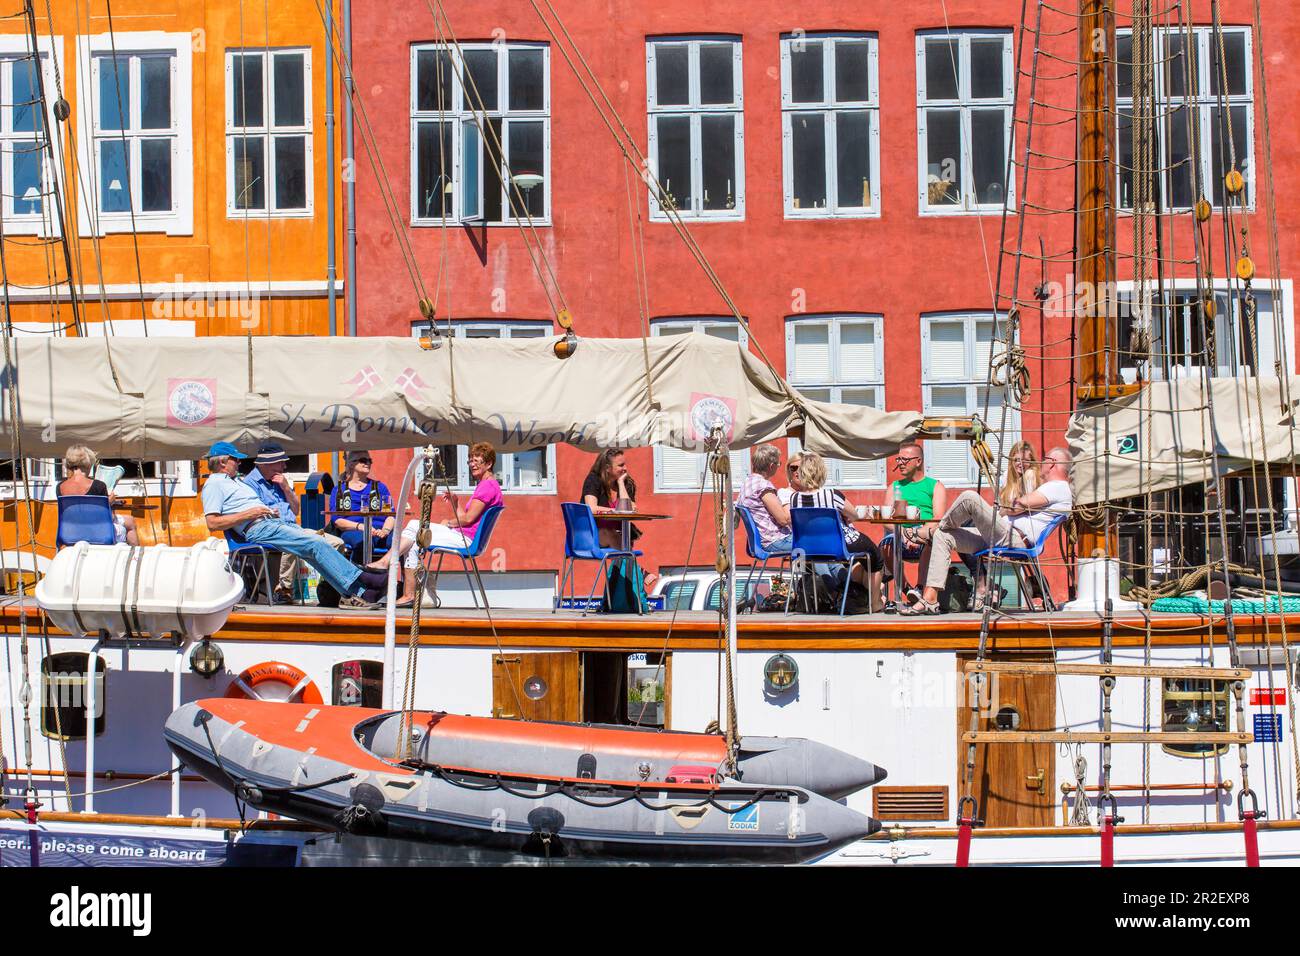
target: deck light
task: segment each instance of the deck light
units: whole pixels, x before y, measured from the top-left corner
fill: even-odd
[[[798,668],[796,662],[790,657],[784,654],[778,654],[768,659],[764,666],[764,688],[766,693],[771,696],[780,695],[791,689],[798,683]]]
[[[189,661],[192,671],[205,679],[211,679],[224,665],[224,654],[219,646],[211,642],[210,638],[206,637],[192,649]]]

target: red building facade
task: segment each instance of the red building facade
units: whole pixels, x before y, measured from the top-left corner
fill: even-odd
[[[812,397],[939,413],[984,413],[997,285],[1002,315],[1016,296],[1034,388],[1022,410],[1004,421],[994,399],[990,419],[1042,451],[1061,440],[1074,397],[1071,375],[1075,327],[1066,298],[1072,277],[1077,35],[1072,20],[1044,8],[1037,39],[1018,2],[890,4],[815,0],[799,7],[763,0],[739,5],[556,1],[554,9],[772,363]],[[556,310],[567,305],[579,337],[659,335],[695,328],[734,338],[745,335],[634,169],[630,169],[588,96],[601,97],[589,78],[581,81],[530,4],[445,3],[446,20],[436,21],[425,6],[368,9],[353,22],[354,75],[388,186],[358,148],[358,332],[363,335],[416,335],[425,328],[415,291],[401,281],[400,243],[408,240],[441,325],[461,335],[552,335]],[[1294,366],[1290,275],[1299,199],[1283,190],[1278,203],[1280,272],[1270,271],[1264,152],[1264,80],[1271,98],[1273,176],[1280,184],[1296,166],[1298,128],[1284,122],[1298,96],[1283,53],[1300,42],[1300,30],[1282,0],[1264,1],[1264,77],[1258,73],[1250,2],[1223,3],[1224,70],[1208,3],[1193,4],[1194,59],[1158,24],[1156,38],[1157,86],[1172,116],[1199,118],[1195,145],[1183,126],[1166,127],[1156,148],[1160,210],[1187,207],[1197,179],[1205,193],[1232,164],[1215,109],[1233,115],[1235,165],[1246,174],[1250,210],[1228,222],[1233,235],[1248,228],[1262,315],[1276,303],[1285,328],[1274,336],[1261,317],[1259,354],[1221,357],[1220,365]],[[576,500],[593,456],[561,447],[499,462],[509,505],[495,537],[510,570],[558,569],[563,531],[558,501]],[[697,507],[698,462],[682,453],[637,449],[627,455],[641,504],[672,516],[641,539],[648,566],[712,563],[713,539],[703,523],[687,551]],[[833,463],[831,481],[859,503],[883,501],[888,464]],[[1170,217],[1161,244],[1166,276],[1193,277],[1191,216]],[[1121,171],[1116,184],[1120,295],[1131,277],[1133,177]],[[971,486],[974,472],[960,444],[930,442],[929,467],[953,488]],[[1173,326],[1157,336],[1169,365],[1194,334]],[[394,481],[410,458],[398,453],[377,455],[377,473]],[[1120,167],[1134,165],[1127,125],[1114,141]],[[1132,59],[1126,19],[1120,16],[1119,58]],[[1219,280],[1229,313],[1237,289]],[[1129,80],[1118,78],[1122,120]],[[386,193],[399,205],[396,222],[387,212]],[[1010,190],[1013,212],[1003,217],[1004,190]]]

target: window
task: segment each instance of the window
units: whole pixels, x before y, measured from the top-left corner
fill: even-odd
[[[351,660],[337,663],[332,670],[332,691],[331,702],[333,706],[350,706],[372,708],[382,708],[383,672],[383,662],[368,660]]]
[[[1162,730],[1166,732],[1186,732],[1190,737],[1198,732],[1229,732],[1229,689],[1227,681],[1164,678],[1162,700]],[[1228,752],[1228,744],[1191,743],[1163,744],[1164,752],[1177,756],[1197,758],[1212,757]]]
[[[45,89],[48,103],[53,100],[54,81],[51,66],[51,41],[45,37],[39,38],[38,46],[41,74],[38,79],[28,40],[25,36],[0,37],[0,115],[0,196],[4,197],[0,210],[7,233],[59,235],[58,211],[46,201],[54,186],[47,154],[42,146],[45,132],[52,118],[45,115],[40,106],[41,84]]]
[[[304,49],[264,51],[228,50],[226,58],[227,124],[226,150],[228,215],[266,214],[271,215],[310,214],[312,193],[311,80],[310,50]]]
[[[867,35],[783,37],[781,47],[785,215],[790,218],[879,215],[879,126],[876,37]]]
[[[1005,199],[1014,202],[1014,181],[1007,168],[1012,127],[1012,47],[1010,31],[918,34],[917,41],[919,196],[922,213],[984,212],[1002,209]]]
[[[689,611],[692,607],[692,603],[698,584],[693,580],[683,580],[670,582],[664,586],[662,593],[664,600],[664,610],[684,609]]]
[[[647,42],[649,137],[649,159],[663,194],[651,193],[650,218],[665,220],[664,203],[670,203],[682,217],[740,219],[744,216],[743,107],[740,40],[724,38],[682,40],[651,40]]]
[[[1132,292],[1120,292],[1121,371],[1131,380],[1136,380],[1140,370],[1143,380],[1160,380],[1199,374],[1207,364],[1205,329],[1207,322],[1193,281],[1184,287],[1165,291],[1163,298],[1154,294],[1150,307],[1151,346],[1149,354],[1136,354],[1131,349],[1135,321]],[[1260,368],[1272,369],[1278,353],[1273,315],[1273,296],[1267,289],[1255,291],[1255,323],[1256,341],[1252,342],[1244,296],[1240,288],[1217,283],[1215,294],[1213,374],[1226,377],[1257,373]]]
[[[79,209],[83,231],[99,234],[131,230],[191,234],[193,218],[191,104],[191,37],[188,33],[117,33],[112,39],[106,34],[80,38],[79,63],[89,63],[89,83],[77,85],[81,117],[88,117],[89,134],[78,137],[82,166],[87,172],[87,190]]]
[[[786,350],[789,382],[804,396],[815,401],[862,405],[884,410],[883,345],[880,316],[844,315],[789,319],[786,324]],[[879,488],[885,485],[885,466],[883,461],[843,461],[827,458],[827,483],[834,488]],[[799,446],[792,440],[791,453]]]
[[[941,417],[980,416],[988,427],[986,440],[994,456],[1000,456],[1018,440],[1019,418],[1016,409],[1004,408],[1005,388],[989,388],[987,383],[994,347],[994,319],[990,314],[923,317],[922,326],[923,401],[926,414]],[[977,485],[980,473],[966,440],[926,440],[924,444],[927,474],[953,487]]]
[[[553,444],[532,450],[497,454],[495,474],[505,492],[555,494],[555,449]],[[474,339],[510,339],[543,338],[552,336],[553,328],[550,321],[519,321],[511,323],[488,321],[464,321],[452,323],[452,332],[456,337]],[[454,490],[472,491],[468,465],[468,445],[446,445],[441,448],[441,466],[449,469],[448,478],[454,481]],[[432,335],[430,322],[413,323],[412,334],[416,339]],[[483,439],[497,445],[499,436],[484,434]],[[438,329],[445,334],[445,326]]]
[[[550,200],[549,48],[544,44],[461,44],[459,50],[428,45],[412,48],[411,108],[412,222],[435,225],[444,221],[498,224],[527,220],[549,224]]]
[[[1202,194],[1207,194],[1217,208],[1224,206],[1225,190],[1224,176],[1231,167],[1228,134],[1229,123],[1237,167],[1247,184],[1242,198],[1248,206],[1253,204],[1253,75],[1248,28],[1222,28],[1223,56],[1221,63],[1218,38],[1211,27],[1193,28],[1191,36],[1179,30],[1156,30],[1153,36],[1154,153],[1153,167],[1166,167],[1157,176],[1158,199],[1163,210],[1190,208]],[[1121,31],[1117,36],[1117,94],[1120,208],[1132,209],[1134,193],[1133,123],[1134,59],[1132,31]]]
[[[55,464],[53,459],[20,459],[17,463],[12,459],[0,460],[0,500],[21,499],[26,496],[26,488],[30,487],[33,500],[52,500],[56,499]]]
[[[627,723],[634,725],[654,726],[662,728],[665,724],[666,688],[666,668],[665,655],[660,653],[635,653],[627,655]]]
[[[686,492],[699,493],[704,484],[708,453],[688,451],[656,444],[654,451],[655,492]],[[678,335],[697,331],[747,346],[747,337],[737,322],[729,318],[677,318],[654,321],[651,326],[652,336]],[[737,490],[749,472],[749,450],[730,451],[733,488]]]
[[[87,737],[88,705],[87,669],[90,656],[84,652],[64,652],[46,656],[41,663],[41,692],[40,731],[48,739],[79,740]],[[106,719],[106,660],[97,654],[95,672],[95,695],[94,734],[98,736],[104,734]]]

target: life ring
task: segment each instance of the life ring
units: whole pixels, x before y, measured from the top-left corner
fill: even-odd
[[[268,661],[251,666],[240,673],[227,689],[225,697],[250,699],[279,702],[296,702],[313,705],[323,704],[323,698],[317,686],[304,671],[293,665],[277,661]],[[279,685],[282,691],[271,696],[265,696],[257,690],[262,685]]]

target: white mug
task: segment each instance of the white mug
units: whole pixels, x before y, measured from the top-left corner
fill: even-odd
[[[882,505],[880,508],[880,516],[887,519],[893,517],[893,505]]]
[[[855,510],[858,520],[864,520],[868,518],[870,514],[870,510],[868,506],[862,505],[858,505]]]
[[[907,518],[910,520],[915,520],[919,518],[919,507],[909,505],[907,508]]]

